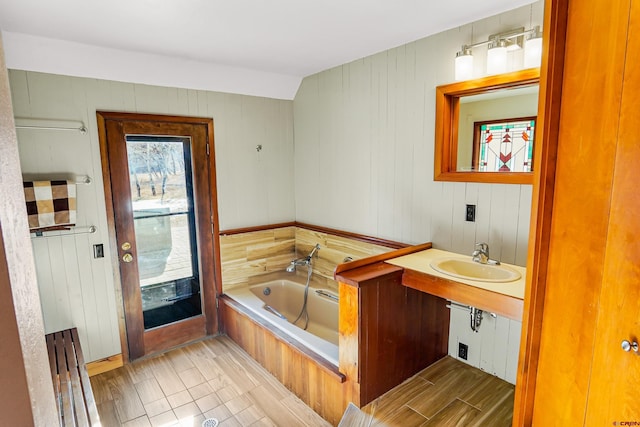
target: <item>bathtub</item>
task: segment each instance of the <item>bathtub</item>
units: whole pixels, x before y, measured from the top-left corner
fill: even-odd
[[[325,288],[314,287],[313,280],[309,290],[307,304],[309,319],[307,330],[302,329],[305,323],[303,317],[295,325],[291,323],[297,318],[301,310],[303,303],[305,283],[288,279],[279,279],[227,291],[226,295],[230,297],[247,308],[254,313],[274,325],[288,335],[302,343],[334,365],[338,367],[338,304],[336,292]]]

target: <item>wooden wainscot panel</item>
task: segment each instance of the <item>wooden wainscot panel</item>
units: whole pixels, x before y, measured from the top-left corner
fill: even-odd
[[[341,282],[339,284],[339,368],[342,373],[346,375],[348,381],[350,400],[356,405],[361,407],[360,398],[360,387],[359,362],[358,358],[360,353],[359,348],[360,327],[359,316],[359,305],[358,301],[359,295],[358,288]]]
[[[306,257],[317,243],[321,246],[314,258],[314,275],[318,275],[330,280],[334,279],[334,271],[337,265],[343,263],[346,258],[358,260],[365,259],[392,251],[399,243],[387,241],[337,230],[319,228],[305,224],[295,228],[295,246],[297,257]],[[315,227],[310,229],[304,227]]]
[[[402,285],[403,268],[383,263],[375,263],[337,275],[340,287],[340,370],[346,374],[352,389],[354,404],[361,406],[366,404],[413,375],[446,355],[448,350],[449,314],[446,300]]]
[[[523,313],[523,300],[513,297],[497,293],[434,276],[411,270],[405,270],[402,280],[403,285],[424,292],[446,299],[455,301],[466,304],[507,317],[514,320],[521,322]]]
[[[336,236],[347,239],[347,241],[354,242],[356,241],[365,243],[369,245],[381,246],[382,247],[398,249],[408,247],[409,245],[404,243],[392,241],[370,236],[353,233],[335,229],[318,226],[305,223],[296,222],[295,225],[300,229],[304,229],[321,233],[328,236]]]
[[[246,286],[252,277],[258,277],[274,271],[282,271],[295,256],[295,227],[286,224],[275,224],[283,228],[266,229],[262,227],[256,227],[249,229],[227,230],[219,237],[220,247],[222,282],[224,292],[236,287]]]

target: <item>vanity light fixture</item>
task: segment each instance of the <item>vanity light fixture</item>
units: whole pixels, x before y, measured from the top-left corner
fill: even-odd
[[[539,66],[542,49],[542,34],[539,25],[527,30],[522,27],[491,35],[487,40],[467,45],[462,45],[461,50],[456,53],[455,64],[455,81],[473,79],[473,59],[472,50],[478,46],[488,45],[487,54],[487,74],[491,75],[503,73],[507,71],[507,52],[522,49],[524,46],[524,68],[531,68]]]

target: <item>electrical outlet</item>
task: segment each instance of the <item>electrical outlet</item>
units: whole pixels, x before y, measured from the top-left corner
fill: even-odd
[[[466,221],[471,222],[475,222],[476,205],[470,204],[472,205],[468,204],[466,206]]]
[[[103,244],[97,244],[93,245],[94,254],[94,258],[103,258],[104,256],[104,251]]]
[[[458,356],[460,359],[467,360],[468,354],[468,345],[461,343],[459,343],[458,354]]]

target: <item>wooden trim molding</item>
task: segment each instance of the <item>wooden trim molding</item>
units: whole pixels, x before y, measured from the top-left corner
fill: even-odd
[[[206,332],[209,336],[219,334],[221,314],[217,308],[217,298],[222,292],[222,268],[221,257],[219,220],[218,207],[218,197],[216,163],[215,136],[213,119],[206,121],[207,131],[207,146],[210,147],[208,164],[209,172],[210,209],[213,232],[212,238],[213,264],[213,276],[214,282],[210,287],[214,291],[205,304],[205,308],[211,313],[215,313],[215,315],[207,315],[206,324]]]
[[[145,121],[146,122],[195,124],[207,125],[212,122],[212,118],[201,117],[154,114],[133,113],[123,112],[116,112],[101,110],[96,112],[98,115],[107,119],[129,122]]]
[[[432,242],[428,242],[423,244],[406,247],[385,253],[341,264],[337,266],[334,272],[335,280],[344,281],[349,280],[345,277],[342,277],[342,273],[362,267],[374,264],[391,259],[432,248]]]
[[[407,269],[405,268],[402,279],[402,285],[449,300],[464,302],[463,303],[521,322],[523,313],[523,300],[518,298],[494,292],[438,277]]]
[[[219,236],[227,236],[239,234],[269,230],[296,226],[296,222],[286,222],[284,223],[280,223],[263,225],[248,227],[232,229],[224,230],[219,232]]]
[[[555,182],[555,174],[563,82],[565,50],[569,0],[546,0],[545,5],[543,31],[543,52],[540,81],[537,129],[537,147],[534,153],[534,176],[532,202],[532,212],[530,226],[525,293],[523,312],[523,323],[516,383],[513,422],[513,426],[528,426],[532,424],[536,378],[540,346],[548,263]]]
[[[87,372],[90,377],[122,367],[124,364],[123,354],[121,353],[98,360],[92,362],[86,363]]]
[[[97,122],[102,173],[108,236],[112,260],[118,260],[117,241],[115,225],[115,215],[113,207],[113,196],[111,186],[111,176],[109,162],[109,157],[106,138],[106,116],[97,112],[96,116]],[[126,330],[125,314],[124,305],[125,305],[119,267],[119,262],[112,262],[111,267],[114,284],[114,290],[116,301],[116,309],[118,318],[119,334],[121,349],[124,361],[130,361],[129,355],[128,340]]]
[[[289,227],[297,227],[309,230],[338,236],[376,245],[397,249],[410,247],[410,244],[403,243],[355,233],[299,222],[286,222],[282,223],[264,225],[224,230],[219,232],[220,236],[226,236],[244,233],[254,232]]]
[[[477,79],[438,86],[436,90],[435,154],[434,159],[434,180],[439,181],[472,182],[518,184],[532,184],[534,173],[504,172],[460,172],[456,171],[457,157],[457,136],[459,119],[458,115],[459,97],[467,95],[471,95],[495,90],[506,87],[517,87],[530,85],[539,81],[540,73],[538,67],[524,70]]]
[[[336,280],[344,284],[356,287],[360,287],[363,283],[382,276],[393,274],[402,274],[404,268],[389,264],[377,260],[377,262],[368,264],[358,268],[354,268],[336,275]]]

